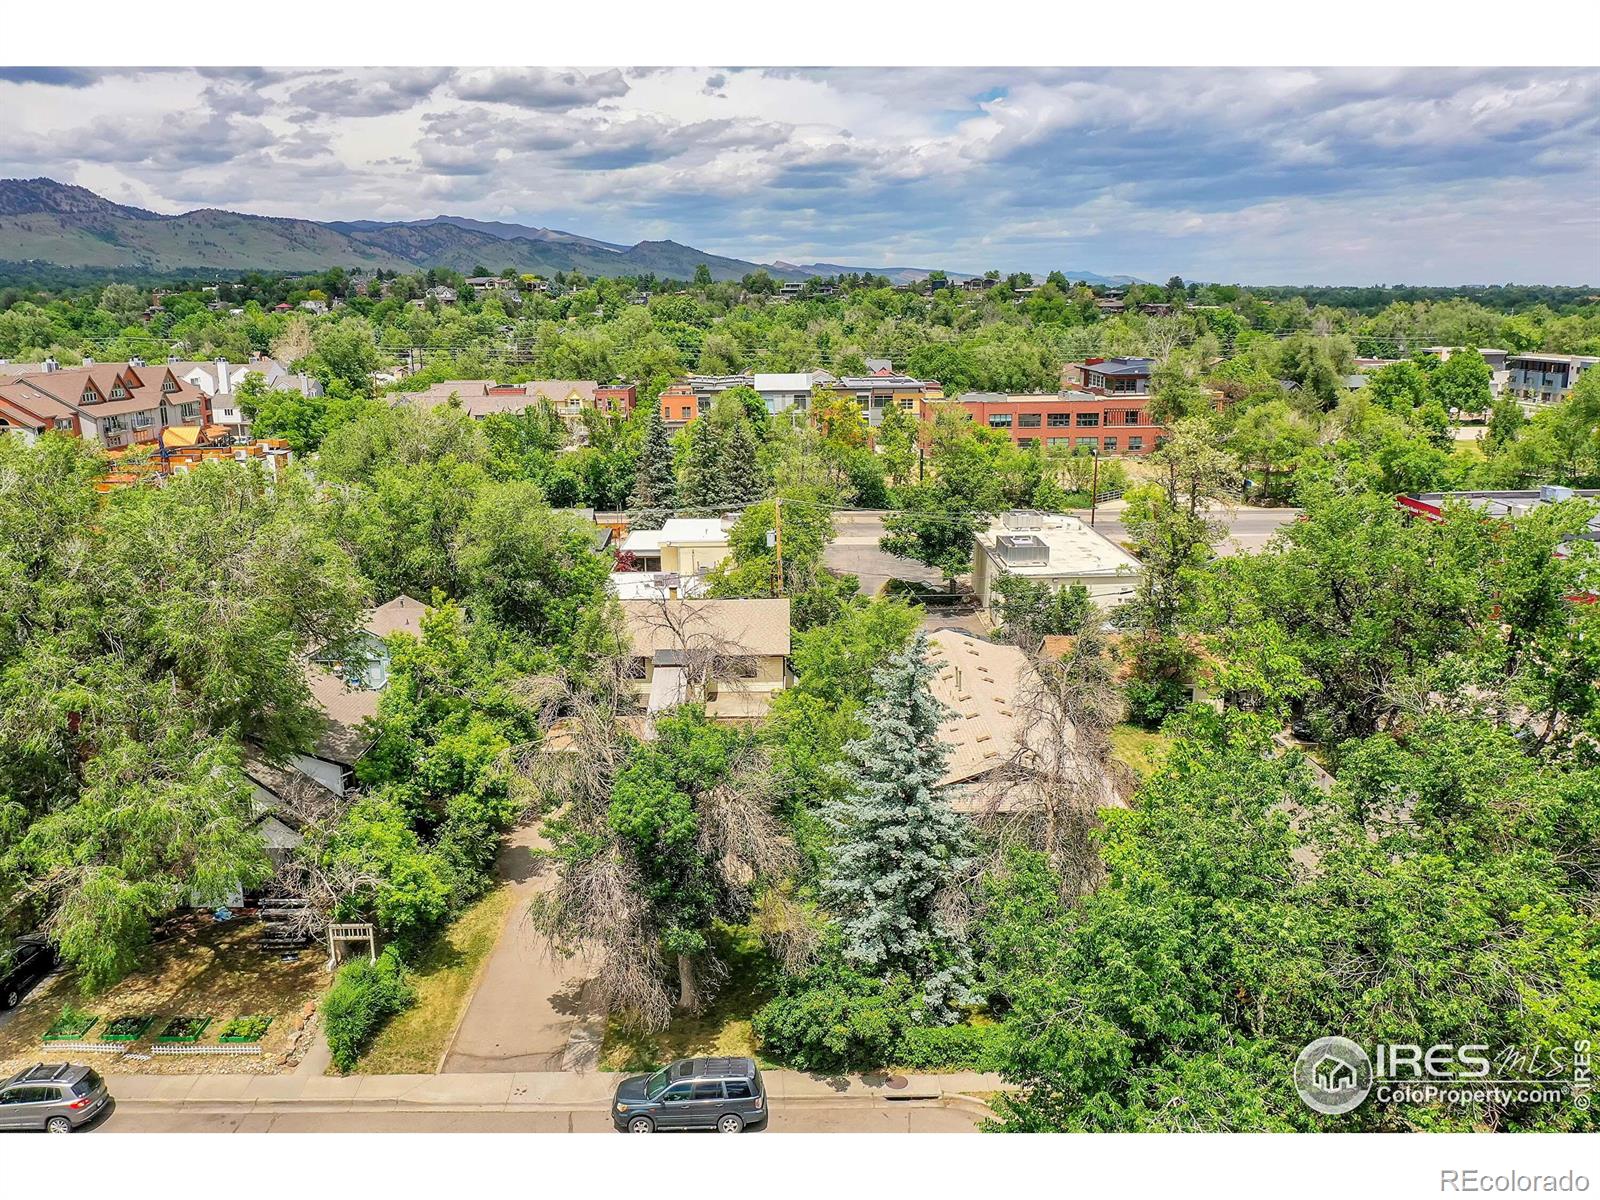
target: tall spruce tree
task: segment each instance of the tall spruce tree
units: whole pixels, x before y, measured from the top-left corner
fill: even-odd
[[[741,413],[733,422],[726,435],[724,454],[729,503],[742,506],[752,504],[761,499],[766,491],[765,481],[758,457],[758,448],[751,420]]]
[[[658,404],[651,406],[636,468],[634,488],[629,500],[630,527],[641,529],[659,529],[677,508],[677,484],[671,440]]]
[[[705,513],[715,512],[735,505],[728,466],[724,434],[713,420],[703,416],[691,423],[686,432],[687,440],[683,473],[679,495],[680,507],[686,511]]]
[[[874,676],[876,692],[864,715],[868,734],[846,746],[842,773],[848,791],[824,807],[823,815],[837,836],[822,891],[843,932],[843,955],[864,971],[885,977],[904,972],[920,990],[934,1020],[954,1019],[954,1006],[967,1000],[972,959],[963,938],[942,913],[941,898],[970,863],[962,818],[951,808],[940,783],[951,748],[939,739],[939,725],[950,714],[928,688],[934,672],[926,633],[920,632]]]

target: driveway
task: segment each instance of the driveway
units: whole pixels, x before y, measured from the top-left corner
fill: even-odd
[[[443,1062],[443,1073],[481,1073],[590,1070],[597,1067],[606,1015],[594,996],[586,963],[581,958],[557,959],[526,924],[528,899],[551,883],[550,868],[531,858],[530,849],[547,847],[533,823],[512,831],[502,849],[497,869],[516,894],[508,919]]]

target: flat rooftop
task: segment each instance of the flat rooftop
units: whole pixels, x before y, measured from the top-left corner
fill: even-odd
[[[1136,574],[1141,572],[1139,561],[1075,516],[1067,514],[1045,513],[1023,514],[1007,513],[975,537],[993,561],[1012,574],[1037,577]],[[1018,539],[1030,537],[1042,546],[1042,562],[1013,562],[1005,553],[1006,539],[1015,545]]]

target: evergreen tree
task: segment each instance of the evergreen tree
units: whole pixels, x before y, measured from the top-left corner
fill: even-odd
[[[952,1020],[954,1005],[965,1001],[972,962],[964,941],[941,911],[940,899],[969,862],[962,819],[949,805],[940,784],[950,749],[939,737],[939,727],[949,712],[932,694],[928,684],[935,671],[926,634],[920,632],[874,676],[876,694],[864,714],[867,734],[845,747],[845,795],[825,805],[823,815],[838,837],[823,885],[824,895],[841,926],[845,959],[863,971],[884,976],[904,972],[920,990],[935,1019]]]
[[[656,404],[651,406],[635,472],[635,483],[629,502],[631,527],[639,529],[659,529],[672,514],[677,504],[677,485],[671,440],[662,418],[660,407]]]
[[[758,458],[758,448],[751,421],[740,414],[726,434],[724,453],[726,468],[727,489],[730,503],[743,506],[758,502],[766,492],[766,485]]]
[[[679,495],[680,507],[687,511],[713,512],[735,505],[723,436],[712,420],[702,417],[691,423],[686,433],[687,441],[683,473]]]

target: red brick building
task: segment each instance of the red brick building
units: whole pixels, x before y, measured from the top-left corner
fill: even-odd
[[[1155,449],[1170,432],[1148,416],[1148,395],[1096,395],[1081,391],[1058,394],[966,393],[958,401],[977,424],[1008,433],[1016,445],[1064,449],[1092,449],[1104,455],[1146,455]]]

